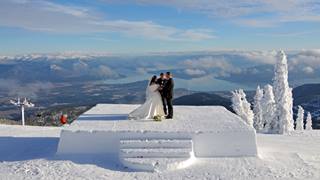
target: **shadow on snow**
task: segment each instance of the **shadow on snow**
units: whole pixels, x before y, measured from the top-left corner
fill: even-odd
[[[119,161],[118,157],[110,157],[106,155],[87,155],[57,156],[56,153],[59,141],[59,137],[0,137],[0,142],[1,146],[0,151],[0,162],[5,162],[24,161],[40,159],[45,159],[49,161],[71,161],[77,164],[90,164],[98,166],[102,168],[118,171],[130,172],[132,170],[123,167]]]

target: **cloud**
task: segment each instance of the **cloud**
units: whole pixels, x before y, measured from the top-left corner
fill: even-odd
[[[238,73],[242,70],[241,69],[236,67],[230,63],[229,63],[227,59],[219,58],[221,57],[210,56],[207,56],[203,57],[185,60],[180,63],[179,67],[183,67],[187,68],[185,71],[186,74],[191,75],[195,75],[200,76],[211,74],[215,76],[227,76],[231,73]]]
[[[23,28],[28,30],[55,33],[92,33],[109,32],[118,33],[129,36],[149,39],[166,40],[191,41],[197,41],[201,40],[212,39],[215,37],[210,30],[204,29],[181,29],[170,26],[161,25],[151,21],[142,21],[114,20],[108,20],[94,10],[89,8],[63,5],[47,1],[38,1],[20,0],[8,1],[0,1],[0,26]]]
[[[276,38],[281,37],[303,37],[304,35],[308,35],[318,33],[317,31],[302,31],[300,32],[294,32],[278,33],[258,33],[256,34],[260,36],[271,37],[278,37]]]
[[[215,38],[210,30],[206,29],[192,29],[186,30],[178,29],[174,27],[165,26],[157,24],[151,21],[134,21],[118,20],[113,21],[108,21],[94,22],[94,25],[100,26],[104,29],[108,31],[115,32],[121,32],[129,36],[138,36],[147,38],[152,39],[156,39],[174,41],[197,41],[202,40],[211,39]]]
[[[194,29],[192,30],[187,30],[182,33],[181,32],[180,38],[183,39],[191,38],[193,40],[201,40],[212,39],[216,38],[213,34],[212,36],[212,31],[207,29]]]
[[[255,63],[268,64],[275,64],[276,60],[276,56],[277,52],[275,51],[234,51],[231,53],[236,55],[241,56],[246,59],[250,61],[257,62]]]
[[[85,74],[87,74],[89,72],[90,68],[88,64],[82,61],[78,61],[74,63],[73,62],[72,67],[71,76],[79,76]]]
[[[50,65],[50,70],[55,71],[59,71],[63,70],[63,68],[55,64],[51,64],[53,65]]]
[[[114,71],[109,67],[105,65],[100,65],[97,69],[92,71],[92,73],[93,73],[99,76],[100,77],[115,78],[117,78],[121,76],[115,71]]]
[[[206,72],[204,70],[196,69],[187,69],[184,71],[187,75],[194,76],[199,76],[206,75]]]
[[[18,80],[12,79],[0,79],[0,89],[8,92],[8,96],[15,97],[19,97],[23,98],[23,97],[36,99],[37,98],[37,94],[41,91],[48,91],[54,87],[54,86],[52,83],[48,82],[37,82],[29,83],[22,85]]]
[[[313,74],[314,73],[314,69],[312,67],[308,66],[304,68],[303,67],[303,71],[307,74]]]
[[[236,0],[238,1],[230,0],[196,0],[198,1],[190,0],[169,0],[171,1],[155,0],[151,1],[147,0],[126,0],[126,2],[135,2],[139,4],[152,5],[160,5],[174,7],[180,10],[193,11],[207,15],[207,17],[228,19],[238,24],[257,27],[268,27],[287,22],[320,22],[320,17],[319,13],[320,7],[318,0]],[[103,0],[106,2],[115,2],[115,0]]]
[[[221,59],[211,56],[204,56],[206,57],[202,57],[194,59],[188,59],[182,62],[182,64],[188,67],[195,68],[216,68],[227,69],[231,69],[233,68],[231,64],[226,61],[225,59]]]
[[[83,61],[80,61],[73,63],[73,67],[72,76],[90,75],[101,78],[119,78],[120,76],[120,74],[111,68],[106,65],[91,66],[86,63]]]
[[[148,70],[147,69],[142,67],[138,67],[137,69],[136,67],[136,71],[138,74],[142,74],[143,75],[148,73]]]
[[[320,49],[315,49],[313,50],[306,50],[300,51],[295,54],[291,57],[290,56],[289,66],[292,68],[301,69],[307,74],[312,74],[314,71],[314,69],[320,69]]]

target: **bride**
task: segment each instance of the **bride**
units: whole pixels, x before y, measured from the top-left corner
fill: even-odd
[[[159,90],[160,87],[157,83],[156,85],[157,76],[153,76],[146,90],[146,101],[139,107],[130,113],[129,114],[128,118],[131,119],[135,120],[146,119],[153,119],[155,115],[156,116],[165,116],[164,110],[163,109],[163,105],[161,96],[158,90]]]

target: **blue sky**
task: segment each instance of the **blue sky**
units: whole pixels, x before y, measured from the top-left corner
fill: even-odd
[[[236,49],[245,50],[260,50],[283,49],[294,50],[319,48],[320,36],[320,2],[316,0],[240,0],[236,1],[228,0],[223,1],[217,0],[149,0],[67,0],[31,0],[0,0],[0,55],[7,55],[31,53],[80,52],[93,53],[97,52],[116,53],[135,53],[177,51],[224,50]]]

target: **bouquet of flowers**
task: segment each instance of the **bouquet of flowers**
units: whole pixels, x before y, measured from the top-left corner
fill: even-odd
[[[158,115],[157,115],[153,117],[154,121],[161,121],[162,120],[162,116]]]

